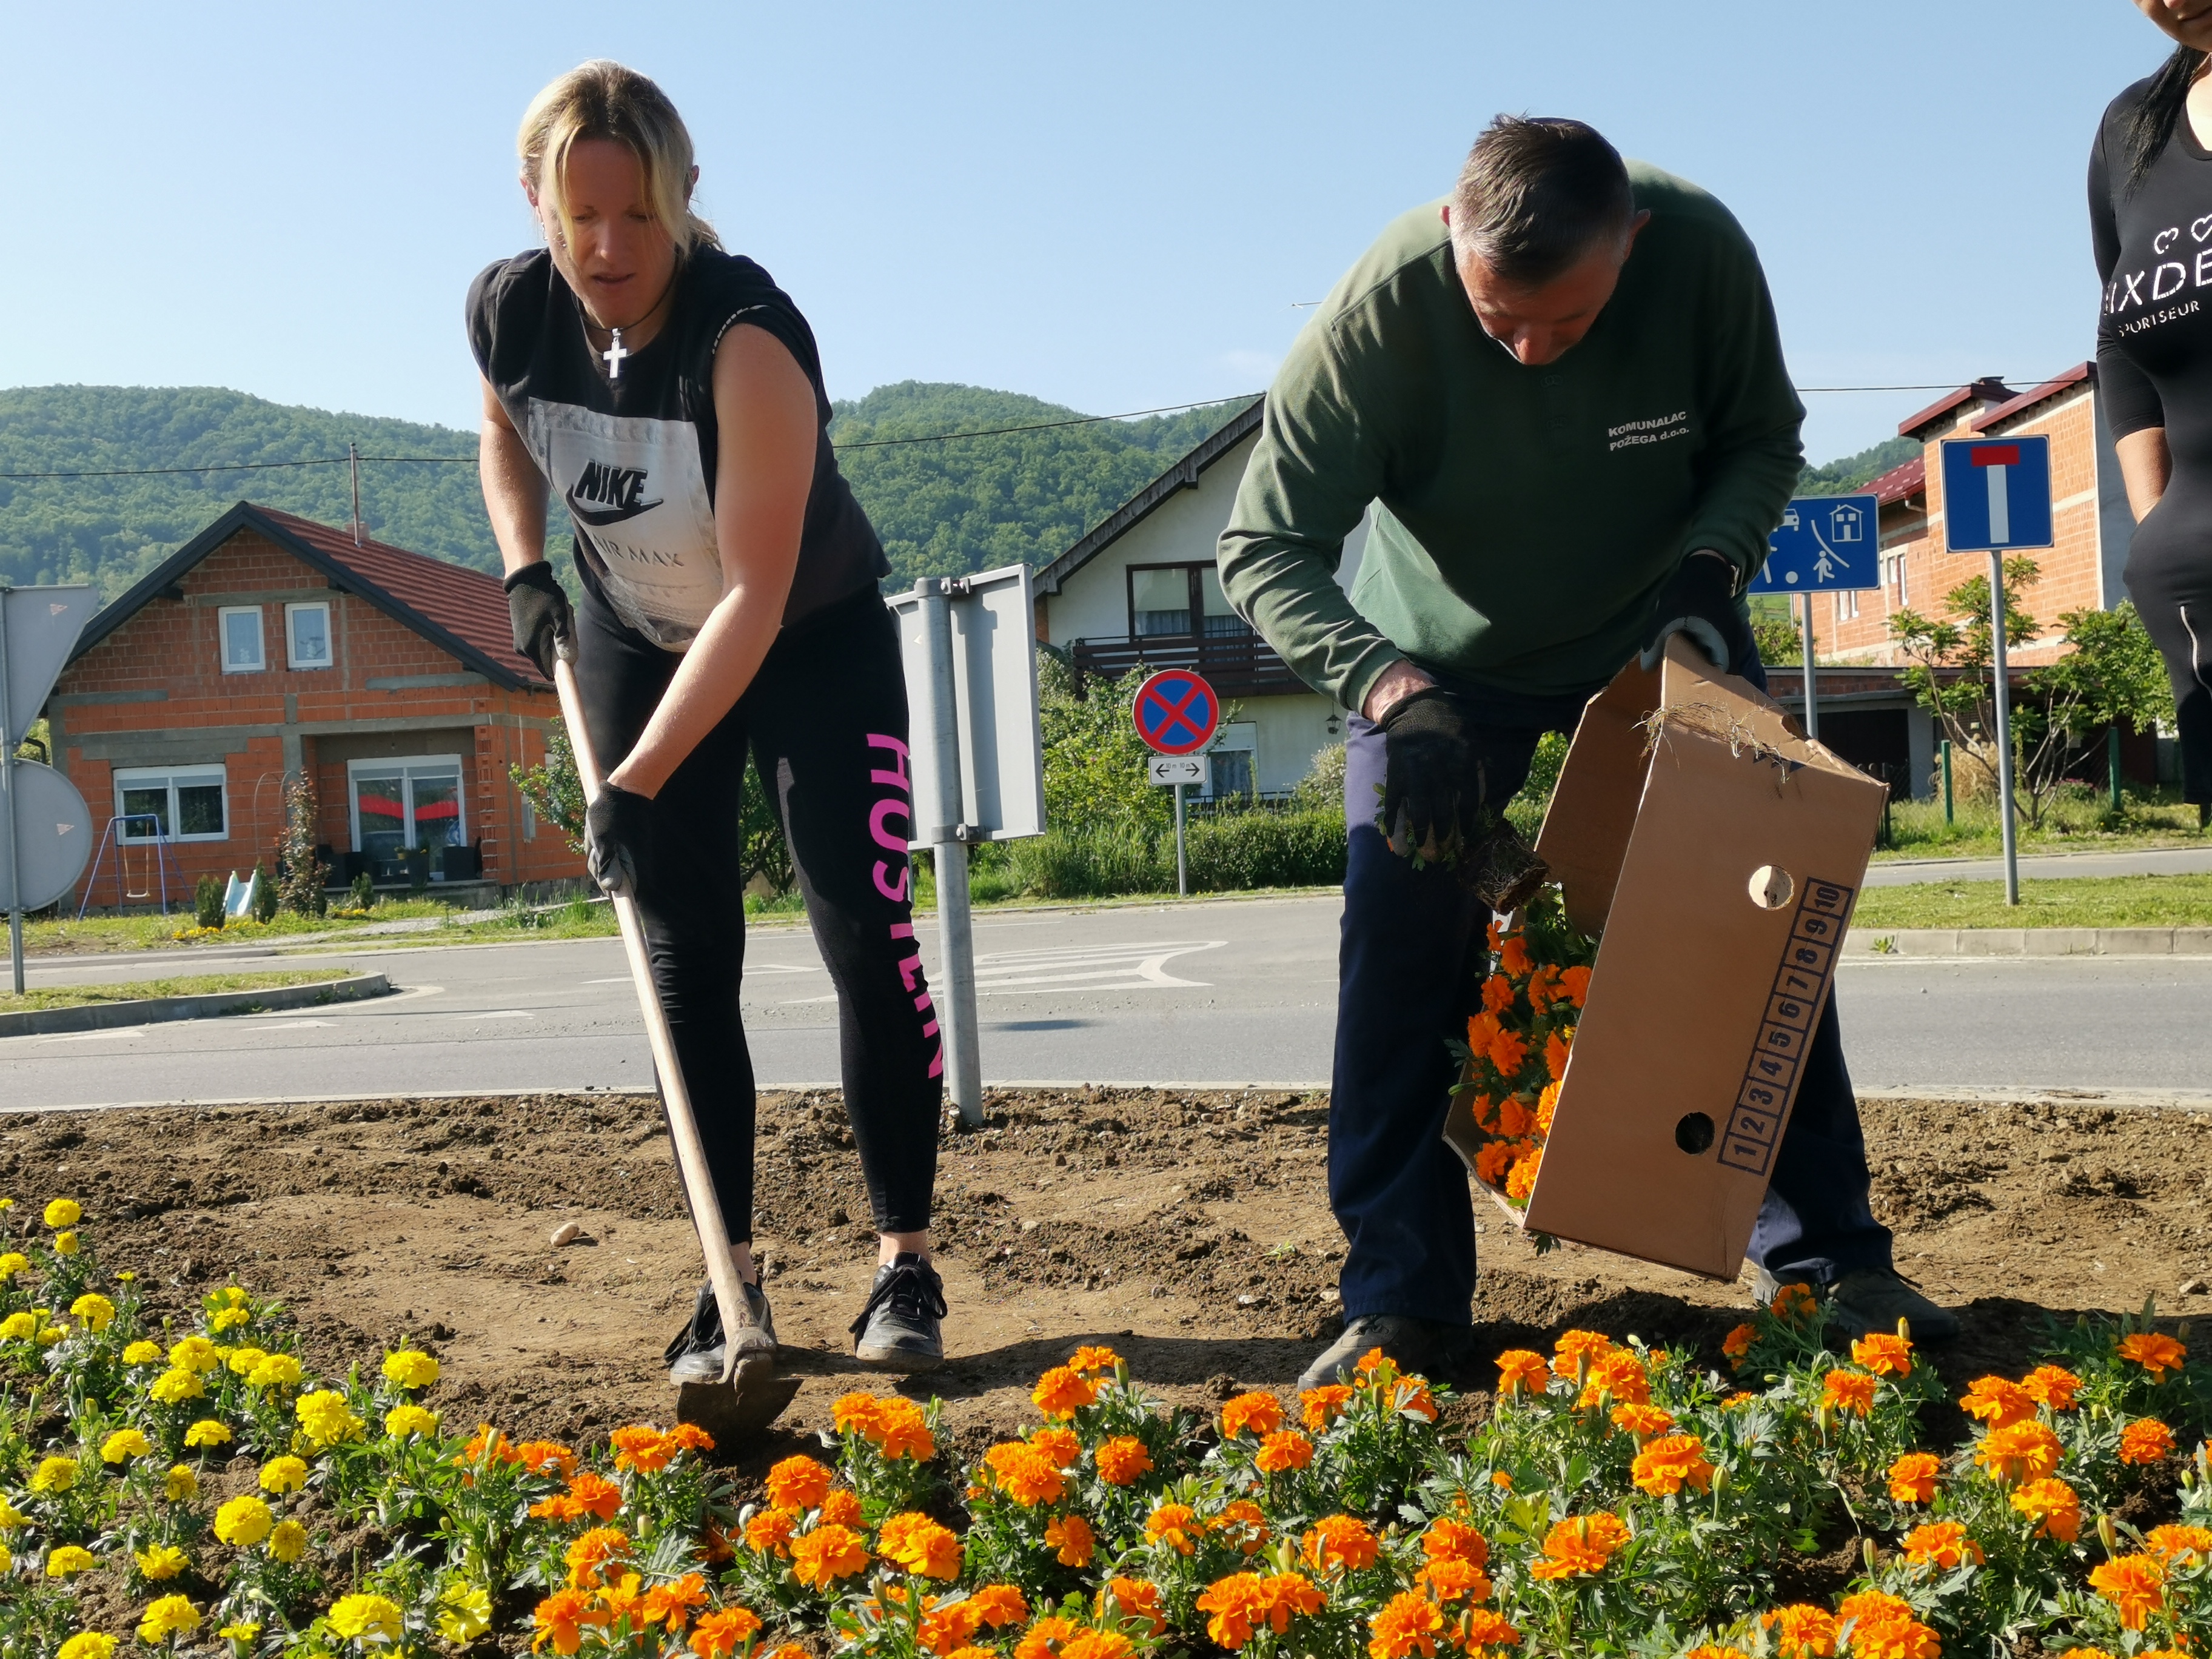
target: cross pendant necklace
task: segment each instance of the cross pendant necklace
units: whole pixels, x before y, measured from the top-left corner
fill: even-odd
[[[611,329],[611,344],[608,349],[599,354],[609,366],[609,378],[611,381],[619,380],[622,360],[633,354],[623,346],[622,337],[623,331],[619,327]]]
[[[608,327],[611,343],[608,349],[598,354],[608,366],[608,378],[611,382],[619,381],[623,361],[636,353],[623,344],[624,328],[635,329],[644,326],[661,308],[672,295],[681,268],[672,273],[660,296],[645,314],[629,325]],[[580,319],[584,325],[587,343],[592,325],[590,316],[579,307]]]

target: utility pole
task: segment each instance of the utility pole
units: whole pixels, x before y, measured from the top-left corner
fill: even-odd
[[[351,480],[352,509],[351,528],[355,544],[358,548],[362,543],[362,532],[359,480],[359,459],[356,443],[349,441],[349,460]]]

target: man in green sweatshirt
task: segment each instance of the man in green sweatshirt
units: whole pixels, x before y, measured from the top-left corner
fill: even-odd
[[[1228,598],[1306,682],[1351,710],[1345,787],[1350,840],[1330,1127],[1329,1196],[1349,1244],[1341,1284],[1346,1332],[1307,1371],[1302,1388],[1328,1381],[1377,1345],[1409,1368],[1449,1372],[1468,1352],[1475,1260],[1467,1173],[1440,1138],[1453,1071],[1445,1044],[1477,1004],[1490,900],[1512,881],[1512,843],[1499,820],[1545,731],[1571,731],[1583,703],[1629,659],[1682,631],[1724,669],[1765,684],[1741,591],[1758,568],[1802,465],[1801,423],[1762,270],[1750,241],[1722,204],[1685,181],[1621,157],[1581,122],[1498,117],[1477,142],[1452,196],[1401,216],[1335,287],[1296,341],[1267,397],[1263,427],[1218,552]],[[1888,1231],[1872,1218],[1865,1152],[1832,1005],[1818,1031],[1751,1249],[1763,1293],[1795,1279],[1826,1287],[1847,1329],[1890,1328],[1903,1316],[1926,1340],[1955,1333],[1957,1322],[1896,1277]],[[1364,554],[1350,595],[1334,580],[1345,538],[1372,511]]]

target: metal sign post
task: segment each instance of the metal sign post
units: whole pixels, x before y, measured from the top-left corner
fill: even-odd
[[[1814,592],[1869,590],[1878,586],[1879,496],[1869,494],[1794,498],[1786,506],[1781,524],[1769,537],[1769,556],[1747,589],[1751,593],[1794,593],[1802,596],[1800,624],[1805,732],[1814,741],[1819,738],[1817,666],[1811,598]]]
[[[8,920],[14,994],[20,996],[25,994],[19,863],[16,830],[15,753],[19,741],[9,703],[9,678],[7,646],[9,590],[0,586],[0,743],[4,743],[4,753],[0,753],[0,878],[4,878],[8,905]]]
[[[907,851],[930,850],[935,875],[941,943],[941,980],[934,1003],[947,1091],[966,1124],[983,1121],[968,865],[970,845],[1042,834],[1044,824],[1041,736],[1036,684],[1033,600],[1027,567],[1015,566],[966,577],[918,580],[911,592],[889,597],[897,619],[910,716],[908,755],[911,793]]]
[[[2006,904],[2020,903],[2002,556],[2009,549],[2052,546],[2054,536],[2048,437],[2030,435],[1993,440],[1948,440],[1941,445],[1946,544],[1951,551],[1985,551],[1990,554],[1993,693]]]
[[[1802,671],[1805,709],[1804,726],[1808,737],[1817,741],[1819,737],[1817,665],[1811,592],[1801,594],[1802,615]]]
[[[38,763],[19,762],[15,754],[93,611],[95,590],[88,586],[12,589],[0,584],[0,897],[8,913],[13,989],[20,996],[25,988],[21,927],[23,912],[52,903],[76,879],[89,851],[89,815],[76,789],[60,772]]]

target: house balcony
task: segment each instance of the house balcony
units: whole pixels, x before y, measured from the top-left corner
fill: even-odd
[[[1307,692],[1308,689],[1262,636],[1250,631],[1232,634],[1166,634],[1078,639],[1069,647],[1079,683],[1092,674],[1115,680],[1140,665],[1152,672],[1177,669],[1197,672],[1224,698]]]

